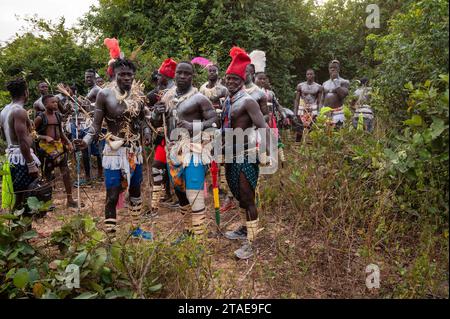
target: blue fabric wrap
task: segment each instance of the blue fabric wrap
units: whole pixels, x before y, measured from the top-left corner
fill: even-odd
[[[184,189],[177,186],[182,180],[185,185],[185,189],[190,190],[202,190],[204,187],[205,176],[206,170],[205,165],[201,164],[194,165],[192,157],[189,164],[187,167],[179,167],[175,170],[172,166],[172,171],[168,164],[169,171],[172,173],[169,174],[172,185],[179,191],[185,191]],[[178,183],[174,183],[174,179],[176,179]],[[176,174],[175,176],[171,175]]]
[[[105,169],[104,171],[105,181],[105,185],[107,189],[109,189],[113,187],[121,186],[122,179],[124,178],[122,175],[122,171],[120,170],[115,170]],[[135,169],[131,174],[131,178],[129,187],[139,186],[142,182],[143,178],[142,168],[142,164],[138,164]]]

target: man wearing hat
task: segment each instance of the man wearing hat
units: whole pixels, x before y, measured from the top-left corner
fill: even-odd
[[[205,148],[203,137],[206,129],[217,128],[218,120],[216,113],[210,101],[192,85],[194,69],[191,62],[185,61],[177,63],[175,74],[175,85],[165,93],[160,102],[156,104],[152,120],[155,126],[161,126],[164,115],[168,124],[168,145],[167,160],[170,171],[170,175],[179,203],[184,222],[184,232],[177,241],[183,240],[187,236],[202,236],[206,228],[206,209],[204,199],[204,185],[206,166],[210,162],[211,149]]]
[[[246,52],[239,48],[233,47],[230,52],[232,60],[226,72],[225,84],[229,92],[222,115],[222,129],[225,134],[225,172],[229,188],[234,196],[239,202],[241,217],[241,224],[239,228],[225,233],[226,238],[233,240],[240,239],[245,241],[244,245],[234,252],[239,259],[246,259],[253,256],[252,241],[253,243],[259,230],[258,225],[259,220],[255,202],[255,192],[259,175],[259,165],[255,157],[253,162],[250,157],[256,146],[256,131],[251,128],[268,128],[262,112],[257,102],[245,91],[245,82],[249,75],[248,70],[251,61]],[[243,152],[238,152],[239,145],[235,143],[227,143],[227,132],[236,132],[240,129],[251,133],[244,136],[244,143]],[[265,164],[265,156],[260,155],[260,161]],[[265,145],[260,145],[260,150],[265,150]],[[230,161],[230,149],[232,154]]]
[[[162,127],[158,129],[158,133],[154,141],[155,148],[153,164],[152,165],[153,182],[152,205],[152,210],[151,215],[155,216],[157,214],[163,192],[165,191],[165,196],[162,200],[165,202],[171,200],[170,183],[167,166],[166,151],[166,142],[163,129]],[[174,86],[175,71],[177,63],[173,59],[169,58],[164,60],[158,71],[158,77],[157,86],[147,95],[150,108],[153,109],[156,103],[160,101],[163,94]]]

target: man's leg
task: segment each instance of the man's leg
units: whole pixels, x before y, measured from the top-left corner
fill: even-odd
[[[165,164],[164,174],[163,176],[163,180],[165,191],[165,198],[168,200],[170,200],[172,196],[170,182],[169,174],[167,169],[167,165]]]
[[[240,215],[240,223],[236,230],[230,231],[225,232],[224,236],[228,239],[232,240],[241,239],[246,239],[247,237],[246,223],[247,219],[247,212],[248,206],[241,201],[240,192],[240,181],[239,179],[241,168],[239,164],[230,164],[225,164],[226,170],[226,177],[229,188],[232,192],[235,197],[239,200],[240,207],[239,211]]]
[[[90,164],[90,158],[89,149],[87,148],[82,151],[82,157],[84,170],[85,172],[86,182],[90,181],[91,177]]]
[[[27,193],[23,191],[28,190],[28,186],[33,180],[28,173],[28,169],[26,165],[22,165],[16,164],[18,165],[11,165],[10,168],[11,176],[13,184],[13,190],[15,193],[15,204],[12,210],[19,210],[25,207],[25,216],[29,211],[28,205],[26,205]]]
[[[132,223],[134,228],[138,227],[141,221],[142,215],[142,206],[141,189],[141,185],[143,178],[142,168],[142,164],[137,164],[130,180],[129,190],[129,213],[131,217]]]
[[[303,123],[300,116],[297,116],[296,123],[295,128],[296,126],[296,142],[301,142],[302,140],[303,132],[304,128]]]
[[[201,164],[194,165],[192,158],[191,162],[185,171],[186,183],[186,195],[191,207],[191,224],[193,235],[200,236],[204,234],[206,229],[205,220],[206,222],[206,209],[204,201],[204,195],[205,167]]]
[[[70,174],[70,171],[67,164],[67,161],[68,153],[64,154],[65,158],[59,165],[63,180],[67,197],[67,207],[73,208],[77,208],[78,207],[78,203],[73,199],[72,194],[72,182]]]
[[[157,214],[160,203],[161,198],[164,191],[164,175],[166,170],[166,166],[165,164],[158,161],[154,161],[152,167],[153,184],[152,199],[152,214]]]
[[[97,161],[97,166],[98,176],[97,176],[100,181],[103,177],[103,174],[102,159],[101,155],[97,155],[96,157]]]
[[[251,245],[256,238],[256,236],[259,231],[258,226],[259,222],[258,215],[255,202],[255,191],[247,179],[247,178],[243,172],[241,172],[239,180],[240,186],[240,206],[246,208],[246,219],[247,241],[242,247],[235,251],[236,256],[241,259],[245,259],[249,258],[253,256],[253,251]]]
[[[108,233],[115,233],[116,229],[117,222],[116,215],[116,207],[119,197],[119,196],[122,191],[121,180],[121,170],[113,170],[105,169],[105,179],[106,193],[105,216],[105,228]]]
[[[225,170],[225,164],[221,164],[223,165],[220,165],[220,183],[221,189],[225,194],[225,200],[221,208],[220,207],[220,212],[223,213],[227,212],[235,208],[236,206],[235,204],[233,195],[228,186]]]

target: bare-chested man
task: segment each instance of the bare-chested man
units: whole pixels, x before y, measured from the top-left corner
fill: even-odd
[[[85,71],[85,83],[89,90],[86,98],[91,103],[87,103],[80,105],[92,116],[94,112],[96,99],[98,94],[101,89],[96,83],[96,71],[93,69],[89,69]],[[83,158],[84,166],[88,165],[85,169],[86,177],[88,183],[91,178],[91,155],[95,156],[97,160],[97,177],[100,181],[103,176],[102,161],[100,146],[98,139],[94,139],[91,143],[88,150],[89,155],[86,159],[86,150],[84,150]],[[80,133],[80,135],[84,136],[86,131]]]
[[[329,63],[329,71],[330,79],[323,83],[323,107],[330,107],[333,109],[331,114],[332,122],[335,126],[337,128],[341,127],[344,124],[345,118],[343,107],[345,97],[349,94],[349,81],[339,76],[340,68],[340,63],[338,60],[334,60]]]
[[[144,125],[145,105],[145,97],[140,86],[134,80],[136,68],[132,62],[126,59],[118,59],[111,65],[114,71],[115,81],[111,82],[109,86],[100,91],[97,98],[93,125],[86,136],[81,140],[74,141],[74,145],[80,148],[86,148],[94,138],[98,136],[101,131],[103,119],[107,126],[106,143],[103,155],[103,164],[106,188],[105,222],[106,230],[113,234],[116,230],[116,207],[120,194],[124,189],[125,184],[129,195],[129,211],[133,228],[139,225],[142,214],[141,184],[143,179],[142,170],[143,159],[139,133],[144,126],[145,144],[150,143],[150,129]],[[133,236],[150,239],[152,235],[138,227],[133,230]]]
[[[215,109],[221,111],[223,102],[227,96],[228,92],[225,86],[224,86],[218,82],[219,74],[219,69],[217,65],[207,65],[208,77],[208,82],[204,83],[200,88],[199,91],[209,99],[213,105]]]
[[[38,85],[38,90],[40,94],[40,96],[33,104],[33,108],[35,113],[35,117],[39,112],[41,112],[45,111],[45,107],[43,103],[42,102],[42,97],[48,94],[49,92],[49,87],[47,83],[45,82],[40,82]]]
[[[245,88],[246,92],[257,102],[263,115],[266,120],[268,120],[269,116],[268,106],[267,105],[268,101],[266,96],[264,92],[254,83],[255,79],[255,68],[253,64],[249,64],[246,69]]]
[[[269,115],[268,123],[270,128],[274,129],[276,134],[278,138],[278,145],[279,157],[283,166],[285,161],[284,150],[283,151],[284,146],[281,140],[280,132],[279,132],[277,123],[281,122],[286,123],[287,117],[286,113],[284,109],[280,104],[274,93],[270,88],[269,80],[265,72],[258,72],[255,76],[255,81],[256,85],[262,89],[266,96],[267,100],[267,104]],[[277,119],[280,118],[280,120]]]
[[[248,160],[252,145],[256,145],[256,130],[254,136],[245,136],[248,138],[244,142],[244,154],[237,154],[236,146],[233,141],[233,159],[231,163],[226,162],[225,166],[227,182],[234,197],[239,201],[242,223],[238,229],[226,232],[225,235],[228,239],[242,239],[246,240],[245,244],[234,253],[237,257],[243,259],[250,258],[253,254],[251,243],[255,240],[258,230],[258,215],[255,202],[255,190],[257,185],[259,173],[259,162],[252,163]],[[231,63],[226,72],[225,84],[230,94],[225,103],[222,119],[222,127],[224,131],[231,129],[240,129],[245,130],[252,127],[261,128],[268,128],[260,107],[256,101],[245,91],[245,79],[249,77],[248,66],[251,61],[248,55],[242,52],[235,53],[231,50],[230,55],[232,59]],[[230,147],[230,145],[225,145],[225,157]],[[251,139],[255,140],[251,143]]]
[[[257,102],[264,117],[267,122],[269,119],[269,114],[267,104],[267,98],[264,92],[254,83],[255,79],[255,66],[251,63],[247,65],[246,69],[244,86],[244,90]],[[236,207],[235,206],[233,199],[230,192],[229,192],[226,197],[225,201],[221,208],[221,212],[226,212]],[[244,51],[242,50],[241,53],[249,55]],[[225,81],[226,84],[226,78]]]
[[[179,62],[176,68],[175,77],[176,86],[167,91],[155,109],[153,120],[156,126],[161,123],[160,119],[163,112],[168,120],[169,132],[168,162],[172,182],[179,201],[181,211],[184,217],[185,230],[178,240],[182,240],[188,236],[202,236],[205,231],[206,210],[203,191],[206,167],[210,160],[203,155],[211,155],[203,149],[202,136],[204,130],[218,126],[218,119],[211,102],[192,85],[194,69],[190,62]]]
[[[27,194],[25,191],[29,189],[30,184],[38,178],[40,162],[31,147],[32,143],[31,130],[32,132],[32,126],[24,106],[28,99],[29,93],[25,79],[17,79],[7,83],[7,89],[12,97],[12,102],[3,108],[0,114],[0,124],[2,135],[7,143],[6,155],[9,162],[13,186],[13,191],[16,197],[15,202],[14,209],[19,209],[24,205]]]
[[[85,97],[93,104],[89,105],[84,105],[86,111],[90,112],[94,110],[95,109],[95,105],[96,99],[98,94],[101,89],[96,83],[96,71],[92,69],[89,69],[85,71],[85,83],[88,88],[88,93]]]
[[[34,124],[38,137],[39,142],[38,147],[38,151],[41,155],[43,162],[43,169],[44,175],[48,182],[54,181],[53,173],[56,167],[60,168],[61,173],[67,197],[67,207],[72,208],[78,207],[78,203],[72,198],[72,183],[70,174],[70,170],[68,166],[68,153],[73,152],[73,147],[71,143],[64,133],[62,117],[58,110],[58,98],[52,95],[47,95],[42,98],[46,111],[39,113],[34,120]]]
[[[152,166],[153,181],[152,200],[152,209],[151,216],[155,216],[157,214],[159,206],[162,203],[169,205],[172,198],[170,184],[170,180],[167,166],[166,145],[166,141],[164,135],[164,130],[161,126],[157,131],[154,141],[155,151]],[[150,110],[153,110],[156,104],[160,101],[163,94],[174,86],[174,80],[176,67],[177,63],[172,58],[166,58],[163,62],[158,70],[156,87],[147,95]],[[161,198],[164,191],[165,193],[165,198]]]
[[[294,104],[294,112],[297,117],[298,122],[299,122],[297,126],[296,141],[299,142],[302,140],[303,131],[306,127],[306,129],[310,129],[312,124],[317,116],[321,102],[323,91],[323,87],[319,84],[315,82],[315,74],[313,69],[308,69],[306,72],[306,81],[300,83],[297,87],[297,91]]]
[[[214,64],[207,66],[208,76],[208,82],[204,83],[200,88],[199,91],[209,99],[213,105],[219,117],[222,111],[223,103],[225,99],[228,94],[226,87],[219,83],[219,70],[218,66]],[[227,198],[229,202],[228,203],[228,210],[235,206],[231,199],[232,195],[227,188],[225,176],[225,170],[223,164],[220,167],[220,190],[221,194],[228,194]]]
[[[353,94],[351,104],[355,111],[352,121],[353,127],[357,129],[363,129],[369,132],[373,132],[374,116],[373,111],[370,105],[370,101],[371,97],[372,89],[369,85],[369,80],[365,77],[359,81],[360,85]]]

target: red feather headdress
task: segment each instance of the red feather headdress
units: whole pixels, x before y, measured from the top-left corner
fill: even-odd
[[[123,53],[121,55],[121,51],[119,45],[119,41],[115,38],[106,38],[104,41],[104,45],[108,48],[111,60],[108,63],[108,67],[107,72],[112,78],[114,75],[114,71],[113,73],[112,65],[116,59],[120,58]]]

